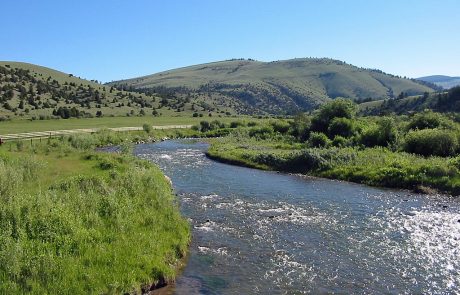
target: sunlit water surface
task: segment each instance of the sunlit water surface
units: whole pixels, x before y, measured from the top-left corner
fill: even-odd
[[[393,294],[434,293],[458,294],[460,287],[460,207],[458,202],[446,197],[418,195],[402,191],[379,189],[350,183],[302,177],[226,165],[205,158],[206,144],[183,141],[168,141],[157,144],[137,145],[135,155],[158,164],[172,180],[184,215],[189,219],[193,229],[193,236],[188,263],[173,288],[168,289],[167,293],[184,294],[299,294],[316,293]]]

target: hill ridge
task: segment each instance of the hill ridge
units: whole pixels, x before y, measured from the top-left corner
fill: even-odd
[[[416,95],[437,90],[435,85],[413,79],[408,79],[385,73],[377,69],[370,69],[358,67],[339,60],[328,58],[297,58],[291,59],[266,62],[249,59],[234,59],[194,65],[169,70],[149,75],[112,82],[107,84],[121,89],[138,91],[146,93],[170,92],[178,96],[187,96],[199,101],[209,100],[226,103],[226,107],[234,108],[240,113],[263,113],[286,114],[313,109],[325,102],[340,97],[344,97],[357,101],[395,98],[402,93],[406,95]]]

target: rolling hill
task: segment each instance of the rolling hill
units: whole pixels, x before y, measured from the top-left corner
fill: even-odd
[[[360,113],[366,115],[407,114],[419,112],[429,109],[437,112],[456,113],[460,113],[460,86],[451,88],[447,91],[421,95],[404,97],[402,98],[381,100],[361,103],[359,106]]]
[[[424,82],[432,83],[441,87],[444,89],[449,89],[456,86],[460,86],[460,77],[453,77],[441,75],[432,75],[434,76],[429,76],[417,78],[417,80],[426,81]]]
[[[81,117],[118,116],[191,116],[194,111],[202,116],[211,111],[222,113],[229,113],[227,109],[223,110],[210,106],[206,108],[194,107],[187,100],[173,96],[164,96],[156,94],[148,94],[118,90],[111,86],[103,85],[95,81],[90,81],[65,73],[48,68],[27,63],[3,61],[0,64],[0,121],[15,118],[41,119]]]
[[[338,97],[350,98],[356,101],[396,98],[401,92],[407,95],[415,95],[427,92],[433,92],[436,86],[425,82],[402,78],[384,73],[378,70],[364,69],[336,60],[321,58],[305,58],[271,62],[239,59],[203,64],[171,70],[147,76],[108,83],[109,86],[114,86],[120,89],[126,89],[140,91],[146,93],[172,93],[178,97],[185,97],[197,103],[205,103],[233,109],[238,113],[258,113],[289,114],[314,109],[325,102]]]

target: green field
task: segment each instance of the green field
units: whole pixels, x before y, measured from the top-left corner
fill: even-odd
[[[129,145],[121,143],[123,139],[143,135],[134,133],[125,134],[105,132],[95,134],[77,135],[26,144],[21,141],[7,143],[0,148],[0,294],[104,294],[141,293],[141,288],[146,288],[163,281],[169,282],[175,279],[178,266],[186,253],[190,237],[189,225],[180,215],[171,186],[157,167],[145,161],[139,160],[130,155]],[[93,151],[97,145],[120,144],[124,147],[121,154],[98,153]]]
[[[46,120],[36,120],[34,121],[22,119],[16,119],[9,121],[0,122],[0,134],[7,134],[40,131],[67,130],[68,129],[95,128],[128,127],[140,127],[144,124],[157,125],[194,125],[204,120],[210,121],[217,120],[228,123],[229,122],[242,119],[254,119],[247,117],[224,117],[220,118],[208,117],[153,117],[112,117],[72,119]]]

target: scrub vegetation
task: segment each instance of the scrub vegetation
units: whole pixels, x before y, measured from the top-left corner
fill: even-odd
[[[357,117],[357,106],[348,100],[338,99],[323,106],[312,115],[300,114],[291,120],[273,120],[254,126],[240,126],[224,138],[213,140],[207,155],[212,158],[227,162],[251,167],[306,174],[379,186],[411,189],[421,191],[433,191],[433,189],[456,195],[460,194],[460,144],[460,126],[455,115],[443,114],[428,110],[408,116]]]

